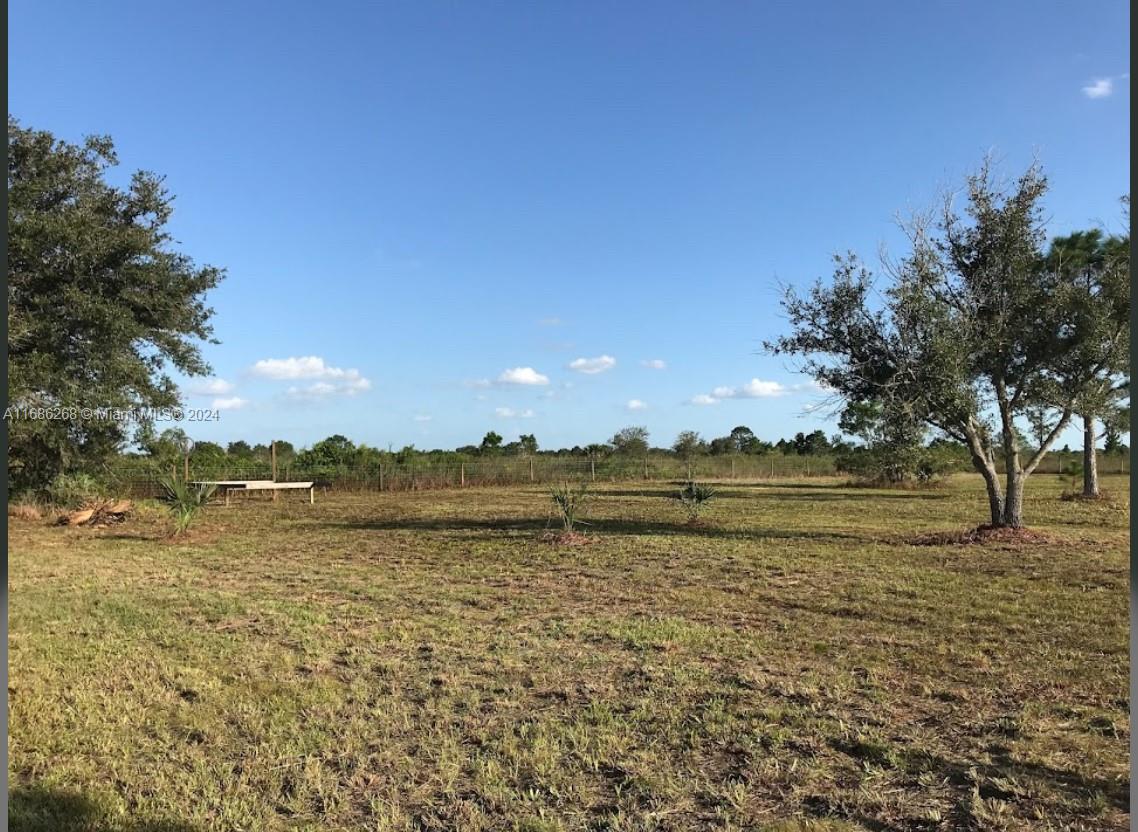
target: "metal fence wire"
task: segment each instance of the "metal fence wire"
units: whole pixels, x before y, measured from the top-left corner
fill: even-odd
[[[656,456],[637,458],[613,456],[595,459],[580,457],[533,456],[471,461],[430,461],[372,463],[364,465],[338,465],[302,466],[291,462],[277,465],[277,481],[314,481],[320,489],[343,491],[398,491],[556,483],[565,482],[676,481],[690,478],[713,480],[757,480],[830,476],[838,474],[833,456],[789,456],[774,454],[762,456],[737,455],[696,457],[689,461],[674,457]],[[273,472],[270,462],[223,460],[204,462],[186,461],[162,467],[143,457],[111,466],[107,476],[121,492],[141,497],[160,494],[159,478],[164,474],[177,473],[198,480],[273,480]],[[1035,473],[1062,474],[1082,459],[1080,453],[1049,453]],[[1098,455],[1098,471],[1103,474],[1124,474],[1129,472],[1129,455]]]

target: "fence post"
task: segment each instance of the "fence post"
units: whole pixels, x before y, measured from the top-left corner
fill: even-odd
[[[591,481],[595,482],[596,478],[595,471],[595,460],[590,457],[590,465]]]
[[[771,458],[771,470],[770,477],[773,479],[775,475],[775,461],[773,455]]]
[[[383,491],[383,465],[381,462],[379,465],[379,491]]]
[[[530,458],[529,463],[529,480],[532,484],[534,481],[534,463],[532,458]]]
[[[731,463],[731,479],[735,479],[736,474],[735,469],[735,459],[733,456],[730,461]]]
[[[647,455],[644,459],[644,478],[646,481],[649,477],[648,468],[648,458]]]
[[[692,472],[691,463],[689,459],[687,462],[687,478],[690,482],[692,479]]]
[[[188,483],[190,479],[190,460],[188,452],[184,457],[184,480]]]
[[[276,482],[278,473],[276,449],[275,439],[270,444],[272,477],[273,481]]]
[[[465,487],[465,466],[464,462],[460,464],[460,487]]]

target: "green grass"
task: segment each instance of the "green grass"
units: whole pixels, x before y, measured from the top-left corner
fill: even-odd
[[[1125,829],[1128,820],[1127,587],[1129,499],[1126,480],[1107,478],[1112,504],[1062,503],[1056,476],[1030,480],[1026,517],[1056,542],[1047,545],[911,546],[913,534],[973,526],[987,515],[982,486],[971,476],[934,491],[851,490],[834,481],[721,484],[700,525],[690,526],[670,484],[599,486],[586,529],[592,545],[552,546],[540,534],[556,525],[546,487],[338,496],[210,508],[184,540],[166,541],[168,521],[159,515],[100,531],[10,520],[10,822],[16,830],[495,830],[662,830]]]

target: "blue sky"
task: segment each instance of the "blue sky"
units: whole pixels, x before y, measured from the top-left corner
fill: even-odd
[[[44,3],[16,0],[9,7],[9,111],[24,123],[74,141],[95,132],[114,137],[125,175],[137,167],[161,172],[177,199],[172,228],[186,254],[229,271],[212,298],[218,344],[204,349],[217,378],[186,382],[188,406],[228,405],[218,422],[185,426],[196,439],[313,442],[336,431],[377,446],[449,447],[478,442],[484,432],[535,433],[542,448],[602,441],[627,424],[645,424],[658,445],[685,428],[716,437],[744,423],[769,440],[834,424],[808,410],[821,396],[783,360],[760,354],[761,341],[783,331],[778,285],[803,284],[828,273],[831,253],[853,249],[873,260],[881,244],[898,244],[894,215],[926,205],[994,149],[1012,175],[1037,155],[1053,182],[1047,205],[1054,234],[1100,222],[1115,229],[1129,180],[1129,12],[1127,3],[393,3]]]

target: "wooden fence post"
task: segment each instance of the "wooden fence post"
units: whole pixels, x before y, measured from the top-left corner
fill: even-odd
[[[272,478],[274,482],[277,481],[278,470],[277,465],[276,444],[274,439],[270,444],[271,458],[271,464]]]
[[[731,479],[735,479],[736,474],[735,467],[735,459],[733,456],[730,461],[731,463]]]
[[[460,487],[465,487],[465,464],[460,462]]]
[[[529,480],[532,484],[534,481],[534,463],[532,458],[530,458],[529,463]]]
[[[595,460],[590,457],[590,463],[591,481],[595,482],[596,478],[595,469]]]
[[[379,490],[382,491],[383,489],[383,465],[381,462],[379,465]]]

